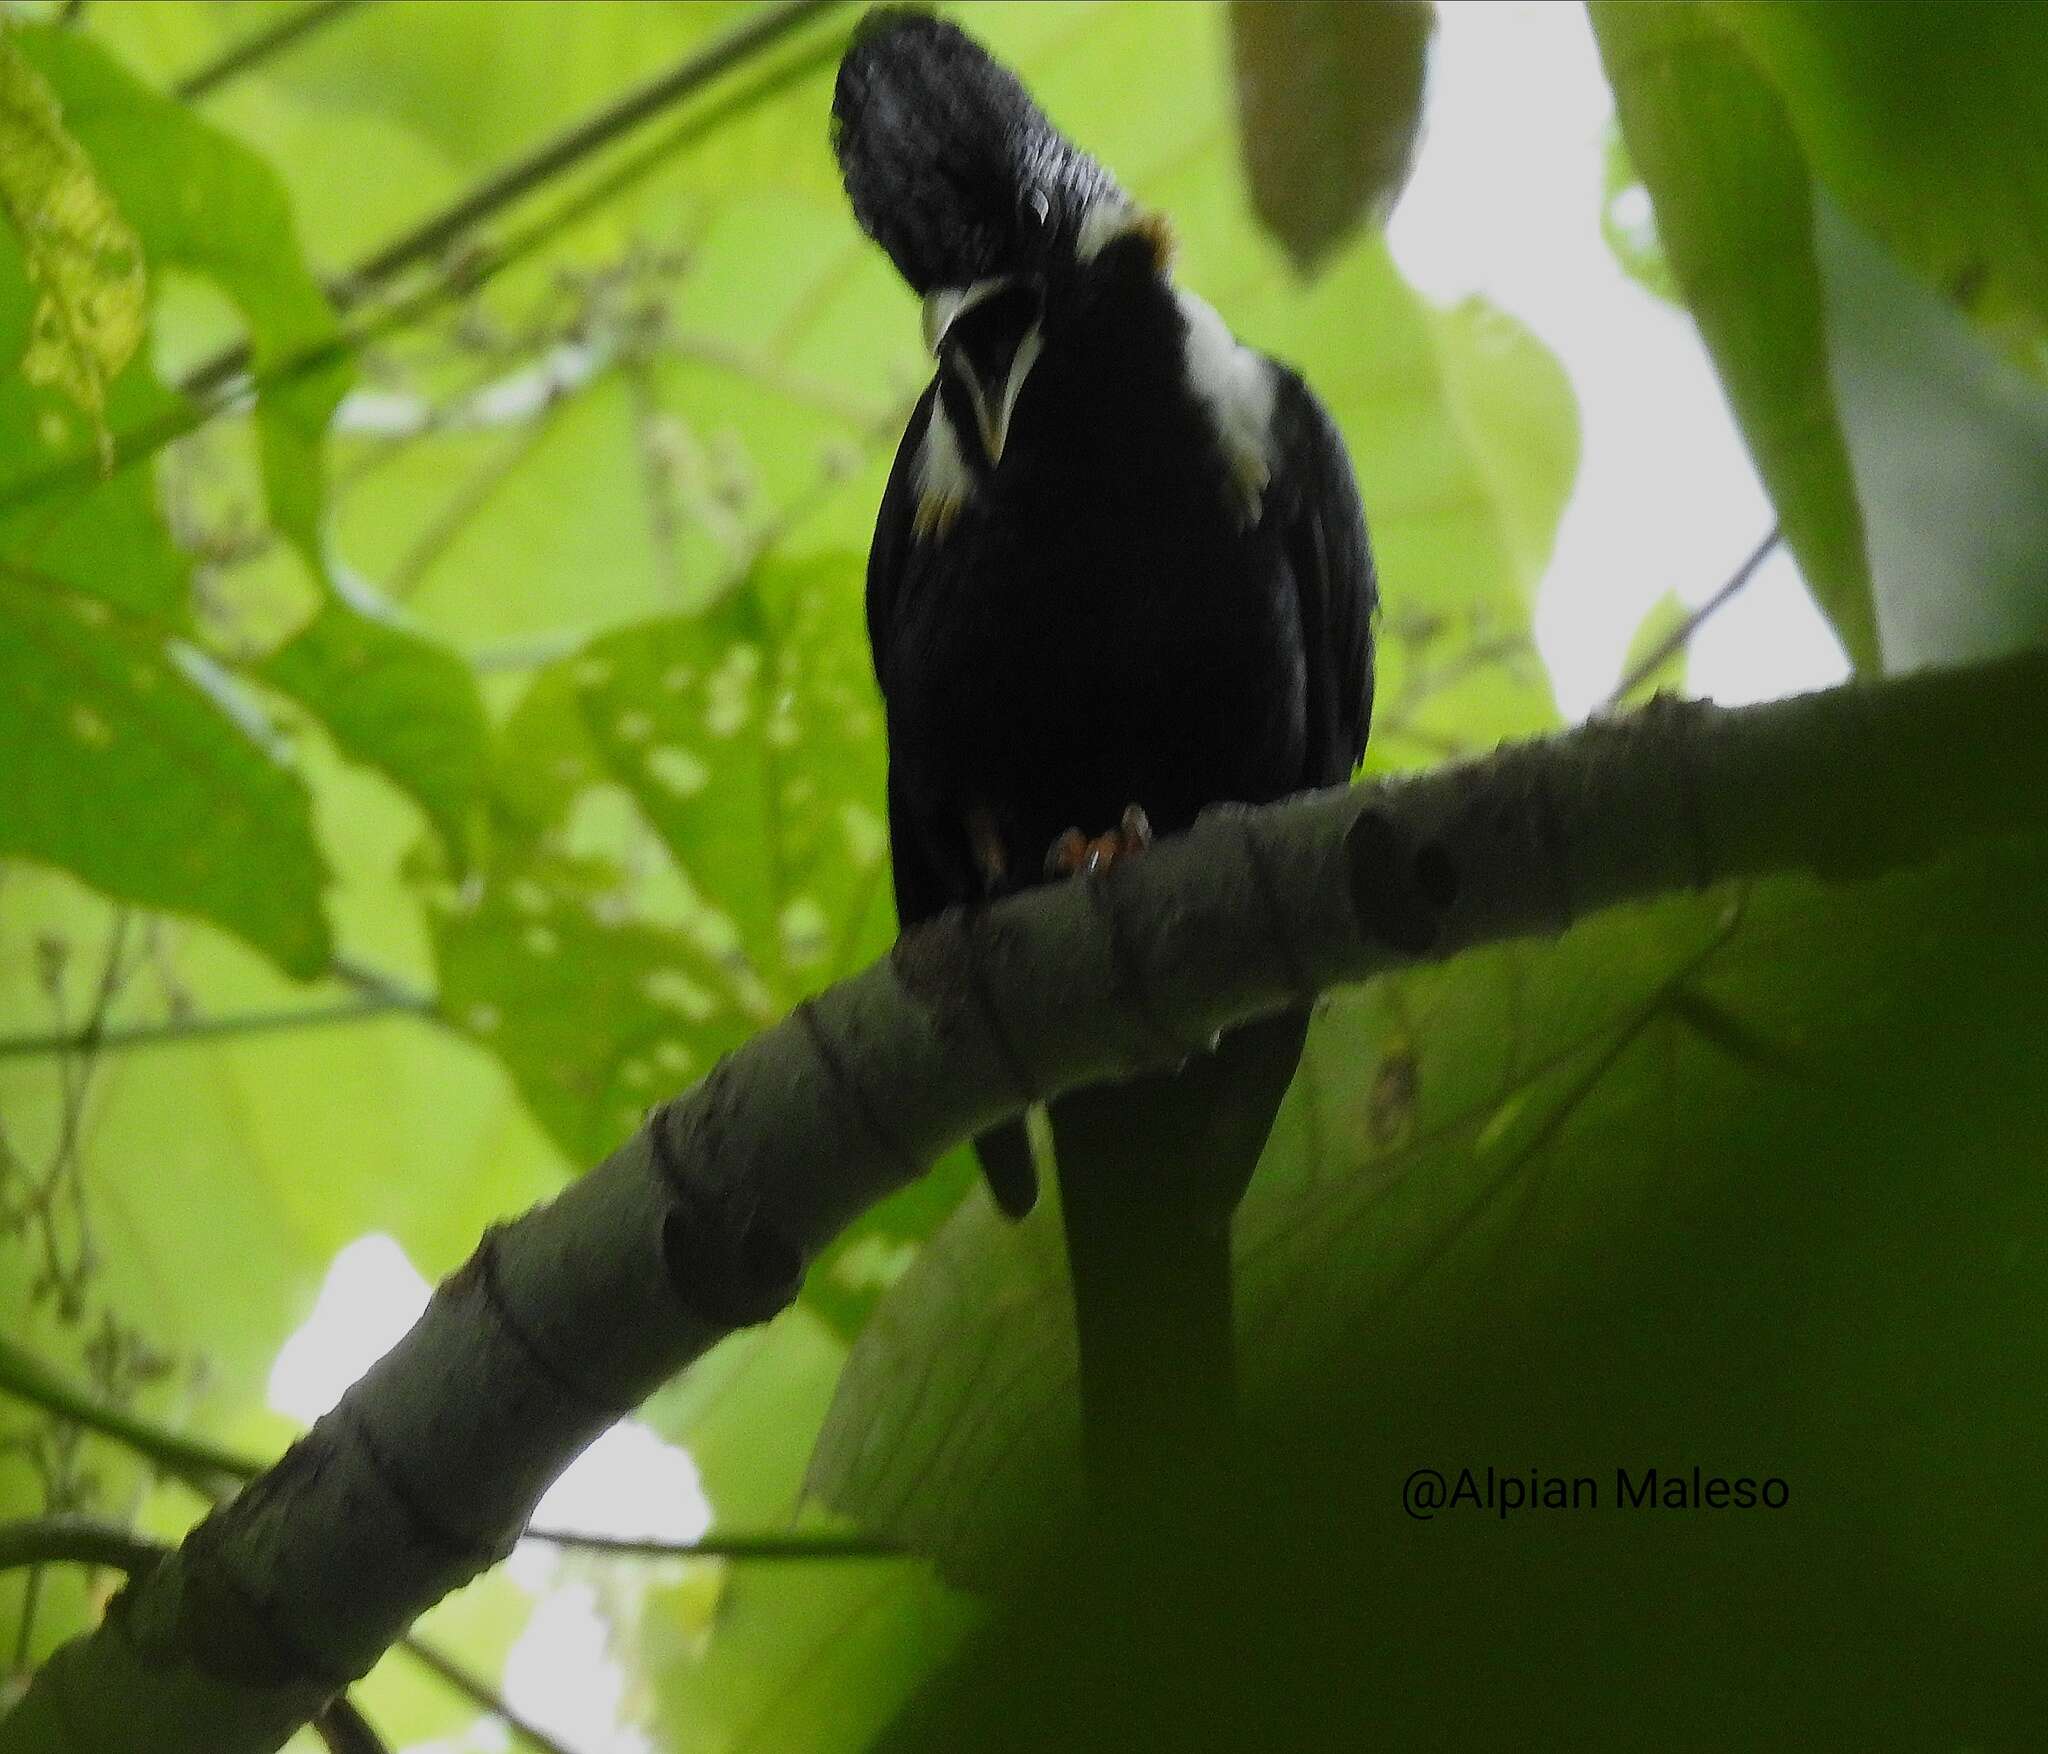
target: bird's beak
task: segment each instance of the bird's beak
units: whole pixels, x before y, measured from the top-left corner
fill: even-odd
[[[1035,277],[1001,276],[961,289],[944,289],[927,296],[924,307],[924,337],[944,369],[952,372],[968,393],[983,450],[991,467],[1000,461],[1021,388],[1042,352],[1043,283]]]

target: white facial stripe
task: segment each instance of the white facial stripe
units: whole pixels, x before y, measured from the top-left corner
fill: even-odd
[[[919,539],[943,535],[974,492],[974,482],[957,435],[940,399],[934,398],[926,431],[917,455],[915,475],[916,506],[913,518],[913,532]]]
[[[928,352],[935,357],[946,333],[957,320],[994,294],[1014,284],[1014,276],[996,276],[974,282],[963,288],[946,288],[934,290],[923,300],[922,315],[923,336]]]
[[[955,374],[969,395],[985,455],[992,466],[1000,462],[1007,439],[1007,434],[1021,388],[1042,350],[1042,334],[1035,324],[1018,345],[996,406],[992,409],[985,398],[982,384],[971,371]]]
[[[988,454],[992,464],[999,461],[1022,386],[1042,350],[1042,336],[1039,326],[1034,324],[1021,341],[1012,360],[994,425],[995,442],[988,447]]]
[[[1186,323],[1184,365],[1190,390],[1207,409],[1240,500],[1239,508],[1247,529],[1257,523],[1273,465],[1272,419],[1276,395],[1272,368],[1261,356],[1239,344],[1211,306],[1191,293],[1178,288],[1175,295]]]

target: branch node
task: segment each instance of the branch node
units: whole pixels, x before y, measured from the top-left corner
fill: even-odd
[[[1188,1042],[1171,1027],[1151,1001],[1140,958],[1133,954],[1123,928],[1122,911],[1111,888],[1118,878],[1114,865],[1109,871],[1085,875],[1081,878],[1090,906],[1103,928],[1114,987],[1126,1003],[1127,1008],[1162,1051],[1168,1065],[1177,1067],[1210,1049],[1211,1041]]]
[[[547,1351],[514,1312],[499,1275],[498,1242],[505,1225],[493,1225],[487,1229],[476,1250],[448,1281],[444,1290],[452,1296],[463,1296],[473,1283],[495,1321],[527,1361],[533,1371],[569,1399],[616,1420],[633,1412],[633,1404],[620,1405],[598,1392]]]
[[[719,1330],[734,1330],[766,1322],[794,1302],[806,1267],[801,1249],[785,1237],[757,1209],[735,1224],[700,1194],[677,1189],[674,1202],[662,1218],[661,1245],[669,1282],[679,1303],[697,1319]]]
[[[344,1401],[339,1413],[371,1475],[403,1514],[415,1534],[445,1556],[478,1572],[502,1560],[511,1549],[509,1540],[496,1548],[453,1530],[432,1513],[412,1489],[372,1435],[368,1422],[354,1405]]]
[[[1257,812],[1240,807],[1223,806],[1218,809],[1236,814],[1240,826],[1245,857],[1260,904],[1260,913],[1273,943],[1280,972],[1289,992],[1302,1004],[1313,1007],[1321,998],[1321,989],[1314,979],[1291,929],[1267,845],[1259,832]]]
[[[1459,884],[1454,861],[1441,843],[1431,840],[1409,849],[1390,816],[1376,806],[1361,810],[1344,836],[1354,914],[1361,934],[1405,956],[1425,956],[1437,943],[1442,933],[1442,917],[1458,894]]]
[[[904,988],[930,1018],[941,1038],[955,1034],[965,1014],[974,1013],[999,1065],[1021,1103],[1028,1105],[1042,1100],[1042,1088],[1002,1022],[989,982],[990,965],[1004,960],[1013,930],[990,916],[985,908],[955,907],[901,935],[889,955],[890,966]]]
[[[886,1125],[861,1082],[830,1037],[813,998],[805,998],[794,1010],[814,1055],[834,1089],[859,1118],[863,1128],[909,1182],[918,1179],[926,1166],[920,1164]]]

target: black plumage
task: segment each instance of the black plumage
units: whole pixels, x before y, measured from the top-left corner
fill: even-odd
[[[1016,80],[952,25],[920,13],[871,13],[841,65],[834,136],[856,215],[926,302],[941,367],[911,417],[882,501],[869,563],[867,620],[888,721],[890,826],[898,910],[904,927],[1043,879],[1048,848],[1069,828],[1101,835],[1136,803],[1159,834],[1178,832],[1218,801],[1259,802],[1347,779],[1362,754],[1369,720],[1374,579],[1362,513],[1341,438],[1299,376],[1235,345],[1213,314],[1173,285],[1165,227],[1137,210],[1100,166],[1059,137]],[[1295,1012],[1238,1032],[1176,1073],[1068,1095],[1051,1108],[1082,1343],[1084,1408],[1097,1478],[1117,1470],[1106,1425],[1142,1432],[1214,1409],[1227,1396],[1230,1358],[1228,1225],[1298,1058],[1306,1019]],[[1034,1182],[1020,1124],[979,1142],[992,1187],[1007,1210],[1028,1207]]]

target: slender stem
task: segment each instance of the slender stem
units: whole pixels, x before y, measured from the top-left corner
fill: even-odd
[[[574,1754],[571,1750],[540,1727],[519,1715],[483,1678],[438,1647],[414,1633],[400,1638],[398,1648],[444,1683],[482,1709],[499,1719],[511,1732],[544,1754]]]
[[[55,1369],[12,1341],[0,1335],[0,1392],[123,1444],[192,1484],[206,1496],[213,1496],[220,1480],[245,1481],[261,1473],[266,1464],[198,1439],[169,1430],[104,1403],[64,1379]]]
[[[167,1545],[141,1536],[124,1527],[81,1515],[59,1514],[0,1523],[0,1572],[54,1563],[65,1563],[112,1569],[129,1576],[152,1568],[171,1550]]]
[[[840,0],[777,0],[709,44],[687,56],[667,72],[628,93],[490,175],[444,207],[367,256],[329,288],[337,309],[350,310],[404,269],[439,256],[475,226],[789,34],[792,29],[838,4]],[[196,369],[181,386],[187,396],[201,398],[240,372],[249,363],[249,346],[244,342],[219,353]]]
[[[1775,523],[1731,576],[1621,678],[1605,701],[1603,709],[1612,711],[1691,641],[1701,626],[1745,588],[1782,541],[1782,529]]]
[[[566,1549],[630,1558],[717,1558],[731,1560],[793,1560],[894,1559],[909,1557],[902,1545],[879,1538],[845,1534],[788,1532],[721,1535],[713,1532],[693,1541],[675,1541],[653,1538],[623,1537],[529,1527],[521,1537]]]
[[[90,1044],[77,1032],[48,1032],[0,1039],[0,1060],[75,1052],[86,1046],[108,1051],[356,1022],[388,1014],[435,1015],[435,1001],[423,995],[392,994],[367,996],[326,1005],[258,1010],[208,1018],[176,1019],[107,1027]]]
[[[314,0],[308,5],[227,49],[220,56],[183,77],[172,89],[181,100],[193,103],[363,4],[363,0]]]
[[[347,1694],[336,1696],[314,1722],[313,1729],[325,1744],[330,1754],[387,1754],[387,1745]]]

